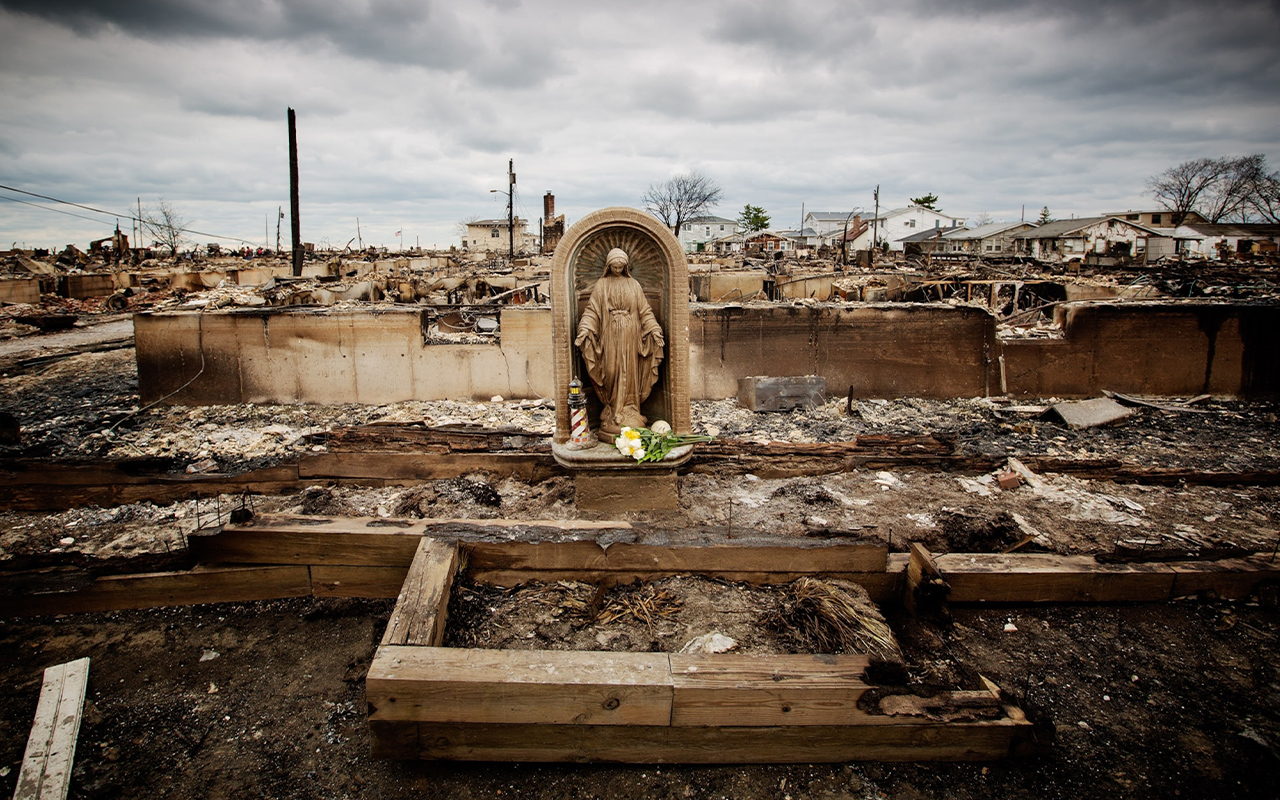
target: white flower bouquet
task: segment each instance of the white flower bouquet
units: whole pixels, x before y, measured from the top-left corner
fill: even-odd
[[[661,420],[654,423],[651,428],[641,428],[623,427],[614,442],[615,446],[622,455],[635,459],[639,463],[662,461],[674,448],[691,444],[712,441],[714,437],[688,434],[684,435],[674,434],[670,425]]]

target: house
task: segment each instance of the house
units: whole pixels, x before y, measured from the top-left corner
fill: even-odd
[[[966,228],[943,228],[927,229],[902,238],[893,243],[899,246],[893,249],[902,249],[906,255],[938,255],[953,252],[953,242],[947,238],[948,234],[964,232]]]
[[[462,243],[463,249],[474,251],[509,252],[512,244],[507,219],[489,219],[466,222],[466,232]],[[527,221],[517,217],[515,221],[515,230],[514,251],[517,253],[535,250],[538,245],[536,236],[530,236],[527,230]]]
[[[1211,259],[1232,258],[1253,253],[1275,253],[1280,239],[1280,225],[1247,223],[1234,223],[1218,224],[1203,222],[1188,222],[1165,234],[1173,243],[1162,243],[1161,255],[1199,255]]]
[[[820,247],[828,242],[830,237],[820,235],[818,231],[812,228],[807,227],[800,230],[786,230],[776,231],[777,235],[791,240],[795,249],[810,249]]]
[[[829,245],[838,250],[843,244],[846,250],[848,258],[851,262],[855,251],[870,249],[870,240],[871,230],[870,221],[862,220],[859,215],[855,215],[849,222],[847,232],[842,228],[829,236]]]
[[[744,248],[748,253],[765,254],[771,254],[781,251],[792,251],[794,247],[794,241],[770,231],[765,230],[749,235],[745,238]]]
[[[1173,213],[1167,209],[1158,209],[1147,211],[1137,211],[1129,210],[1122,212],[1111,212],[1104,215],[1108,217],[1117,217],[1129,222],[1133,222],[1148,228],[1174,228]],[[1200,214],[1194,211],[1188,211],[1185,216],[1183,224],[1195,222],[1202,223],[1207,222]]]
[[[948,242],[947,252],[994,258],[1013,255],[1015,247],[1014,235],[1035,229],[1035,224],[1026,222],[992,223],[975,227],[971,229],[962,227],[945,233],[943,238]]]
[[[1160,231],[1113,216],[1094,217],[1054,221],[1014,235],[1015,253],[1048,262],[1063,262],[1073,260],[1084,260],[1086,256],[1135,257],[1145,256],[1148,238],[1161,236]]]
[[[887,242],[890,249],[902,250],[902,239],[926,230],[961,227],[965,222],[964,218],[955,217],[921,206],[911,205],[906,207],[884,212],[874,220],[873,225],[875,239],[879,242]]]
[[[708,215],[695,218],[685,223],[682,227],[678,238],[685,252],[700,252],[709,249],[708,244],[722,238],[735,235],[739,232],[738,223],[734,220],[721,217]]]
[[[856,212],[815,212],[807,213],[802,222],[804,228],[811,228],[830,242],[833,235],[843,235],[846,223],[852,225],[852,220]]]

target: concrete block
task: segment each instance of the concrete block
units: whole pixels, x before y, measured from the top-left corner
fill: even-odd
[[[574,480],[577,506],[581,509],[613,512],[634,511],[673,510],[679,508],[678,484],[675,470],[659,470],[638,468],[634,471],[626,470],[596,471],[586,470],[575,473]]]
[[[777,411],[788,411],[798,408],[809,410],[826,403],[826,380],[822,376],[812,376],[794,377],[773,377],[757,376],[740,378],[738,382],[738,399],[744,407],[756,412]]]
[[[1102,426],[1115,423],[1133,415],[1133,411],[1108,398],[1095,398],[1087,401],[1060,403],[1052,406],[1051,410],[1057,414],[1069,427],[1078,429]]]

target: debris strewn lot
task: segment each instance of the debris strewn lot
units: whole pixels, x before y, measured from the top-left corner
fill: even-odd
[[[784,798],[1101,797],[1272,797],[1280,755],[1280,695],[1275,587],[1239,603],[1206,598],[1167,604],[953,610],[953,628],[913,621],[897,608],[886,610],[914,674],[965,684],[977,671],[1005,687],[1029,711],[1050,747],[1027,759],[984,764],[857,764],[735,767],[414,764],[371,760],[364,723],[363,674],[391,610],[391,601],[307,599],[0,621],[0,674],[9,690],[0,701],[0,792],[11,794],[45,665],[90,655],[93,665],[71,796],[456,797]],[[1280,536],[1280,489],[1273,485],[1118,482],[1041,469],[1028,481],[1011,461],[1120,462],[1141,467],[1248,473],[1274,472],[1279,465],[1276,401],[1208,399],[1187,404],[1197,412],[1125,404],[1134,413],[1113,425],[1074,429],[1047,413],[1053,398],[1004,402],[998,399],[833,401],[806,413],[752,414],[731,400],[694,404],[695,430],[742,443],[832,443],[875,434],[935,435],[992,464],[990,471],[941,470],[922,465],[856,469],[792,477],[761,477],[732,470],[691,472],[680,478],[680,509],[628,517],[679,538],[876,541],[899,553],[918,540],[934,552],[1007,550],[1122,555],[1144,550],[1183,557],[1233,547],[1269,553]],[[176,476],[207,460],[215,472],[237,473],[327,449],[333,433],[376,422],[470,425],[517,432],[522,446],[535,446],[553,427],[553,407],[542,402],[406,403],[381,406],[283,406],[139,407],[131,350],[76,355],[0,377],[0,404],[19,423],[19,442],[0,449],[6,457],[50,460],[155,458]],[[128,560],[131,569],[178,569],[190,531],[228,513],[241,499],[229,493],[217,499],[80,508],[56,513],[0,512],[0,562],[10,567]],[[535,483],[475,473],[414,485],[358,486],[323,480],[300,491],[253,498],[256,510],[374,517],[575,518],[572,481],[562,476]],[[649,624],[639,620],[631,637],[648,647]],[[642,597],[631,608],[660,608]]]

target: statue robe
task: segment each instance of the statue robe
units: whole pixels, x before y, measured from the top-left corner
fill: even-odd
[[[664,336],[638,281],[628,275],[605,274],[597,280],[579,323],[577,341],[594,388],[603,406],[601,414],[601,431],[615,435],[622,426],[643,427],[648,420],[640,413],[640,404],[647,398],[658,378],[658,367],[663,358]]]

